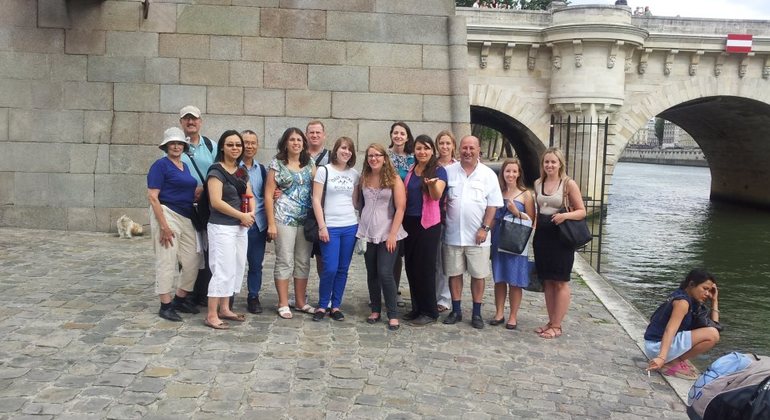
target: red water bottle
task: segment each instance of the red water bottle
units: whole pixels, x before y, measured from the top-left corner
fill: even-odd
[[[247,192],[246,194],[242,194],[241,197],[241,212],[246,213],[250,212],[250,200],[253,196],[252,194]]]

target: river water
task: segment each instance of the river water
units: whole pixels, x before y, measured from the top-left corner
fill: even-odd
[[[725,327],[718,347],[695,361],[702,367],[725,352],[738,351],[770,355],[770,258],[770,213],[709,201],[710,173],[708,168],[687,167],[629,163],[619,163],[612,179],[603,242],[602,275],[647,318],[694,266],[702,267],[714,274],[719,285],[720,321]]]

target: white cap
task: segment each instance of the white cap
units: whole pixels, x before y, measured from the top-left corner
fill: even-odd
[[[183,107],[180,111],[180,118],[184,118],[187,114],[192,115],[196,118],[200,118],[201,116],[201,111],[196,107],[192,105],[190,105]]]
[[[172,127],[165,130],[162,143],[160,143],[159,148],[165,151],[164,147],[167,143],[172,142],[181,142],[185,144],[184,149],[186,152],[189,147],[189,141],[182,130],[177,127]]]

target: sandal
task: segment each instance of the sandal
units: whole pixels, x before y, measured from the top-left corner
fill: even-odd
[[[325,318],[326,313],[324,310],[318,309],[313,315],[312,320],[316,322],[319,322]]]
[[[333,320],[338,321],[344,321],[345,317],[342,311],[338,310],[336,311],[332,311],[330,314],[330,316]]]
[[[226,315],[219,313],[218,316],[221,319],[229,320],[239,322],[244,322],[246,319],[245,314],[235,313],[232,315]]]
[[[213,329],[224,330],[225,330],[229,329],[229,325],[225,322],[221,321],[217,324],[210,322],[207,318],[203,320],[204,324],[205,325]]]
[[[379,314],[375,314],[377,315],[372,314],[372,316],[371,316],[366,319],[366,323],[370,324],[374,324],[379,322],[381,319],[381,315]]]
[[[535,333],[540,334],[551,328],[551,322],[548,322],[545,326],[539,327],[538,327],[535,329],[534,330]]]
[[[550,327],[539,334],[540,337],[546,339],[554,339],[560,337],[562,334],[562,327],[552,326]]]
[[[292,315],[291,311],[288,306],[283,306],[278,308],[278,314],[280,318],[285,319],[292,319],[293,317],[293,313]]]
[[[309,314],[314,314],[316,310],[311,306],[309,304],[305,304],[302,308],[299,308],[295,307],[295,308],[297,311]]]

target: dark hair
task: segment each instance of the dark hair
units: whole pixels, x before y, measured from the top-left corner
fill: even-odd
[[[337,163],[337,154],[338,150],[343,144],[347,144],[348,147],[352,154],[351,157],[346,164],[346,167],[351,168],[355,166],[356,160],[356,156],[355,147],[353,141],[348,137],[343,136],[336,140],[335,144],[334,144],[330,159],[331,164]]]
[[[689,272],[685,279],[680,283],[679,288],[683,290],[691,286],[696,286],[710,280],[716,284],[716,278],[709,272],[699,268],[695,268]]]
[[[258,146],[260,141],[259,138],[258,134],[252,130],[248,129],[241,131],[241,135],[242,137],[248,134],[250,135],[254,135],[255,136],[257,140],[257,141]]]
[[[224,158],[223,149],[224,151],[224,143],[226,138],[234,135],[237,136],[241,144],[241,153],[236,160],[236,164],[240,164],[244,151],[244,144],[243,139],[240,133],[236,130],[229,129],[222,133],[217,144],[217,153],[215,157],[214,162],[222,162]]]
[[[499,180],[500,187],[502,192],[507,192],[507,183],[505,180],[504,173],[508,165],[517,165],[519,169],[519,175],[516,182],[516,187],[521,191],[525,191],[526,189],[524,185],[524,176],[522,168],[521,163],[518,158],[509,158],[504,161],[500,167],[498,176]]]
[[[437,150],[433,141],[429,135],[421,134],[414,141],[415,145],[419,143],[431,149],[433,153],[426,164],[422,174],[423,179],[435,177],[438,165]],[[427,184],[423,183],[422,188],[423,192],[428,193],[428,189]]]
[[[308,147],[308,141],[303,131],[295,127],[291,127],[286,129],[280,139],[277,146],[278,152],[275,157],[280,160],[285,164],[288,164],[288,155],[287,144],[289,137],[293,134],[297,134],[302,138],[303,144],[303,148],[300,154],[299,159],[300,167],[303,167],[309,164],[310,160],[310,156],[307,151]]]
[[[399,126],[405,129],[407,136],[407,140],[404,146],[404,152],[408,154],[413,153],[414,147],[414,142],[415,140],[412,134],[411,130],[407,124],[402,121],[397,121],[391,125],[390,129],[389,134],[393,135],[392,134],[395,128],[395,127]],[[394,144],[391,139],[391,142],[388,148],[392,148]]]

